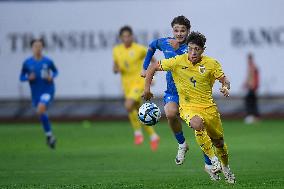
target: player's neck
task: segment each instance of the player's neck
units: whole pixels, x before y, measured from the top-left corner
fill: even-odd
[[[124,44],[125,48],[130,48],[132,45],[132,43],[128,43],[130,44]]]
[[[38,54],[37,56],[36,54],[33,56],[35,60],[41,60],[43,56],[41,55],[43,54]]]

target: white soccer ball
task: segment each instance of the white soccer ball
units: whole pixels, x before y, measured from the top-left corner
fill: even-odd
[[[159,108],[156,104],[152,103],[144,103],[139,109],[138,116],[140,121],[144,124],[150,126],[154,125],[158,122],[161,117],[161,112]]]

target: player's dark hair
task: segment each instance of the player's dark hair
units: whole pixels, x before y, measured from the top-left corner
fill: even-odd
[[[133,31],[131,27],[126,25],[126,26],[121,27],[119,31],[119,35],[120,37],[123,33],[124,32],[126,31],[130,33],[131,36],[133,33]]]
[[[42,38],[38,38],[36,39],[32,39],[30,43],[31,48],[35,42],[41,42],[43,47],[45,47],[45,43],[43,39]]]
[[[187,43],[186,41],[187,44],[192,43],[197,45],[203,48],[204,48],[206,41],[206,37],[202,34],[199,32],[194,32],[194,31],[190,33],[187,39]]]
[[[190,21],[184,16],[182,15],[180,16],[178,16],[173,19],[171,23],[172,28],[175,24],[177,24],[186,26],[186,27],[189,31],[191,27]]]

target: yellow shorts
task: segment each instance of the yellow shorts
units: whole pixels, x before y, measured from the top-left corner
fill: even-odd
[[[223,130],[222,123],[220,117],[220,115],[216,106],[213,106],[205,108],[196,107],[184,108],[184,109],[180,107],[180,116],[187,124],[190,128],[190,119],[195,116],[199,116],[203,121],[205,127],[209,137],[212,139],[223,139]]]
[[[140,102],[138,103],[142,102],[142,97],[141,97],[143,93],[143,91],[144,89],[140,87],[136,86],[130,87],[132,86],[125,88],[124,90],[125,98],[128,99],[132,99],[137,102]]]

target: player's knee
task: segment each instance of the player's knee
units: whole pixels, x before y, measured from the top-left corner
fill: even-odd
[[[224,140],[222,139],[212,139],[212,141],[213,145],[217,148],[222,148],[224,145]]]
[[[191,118],[190,122],[190,126],[195,130],[199,131],[204,129],[204,126],[203,121],[199,116],[195,116]]]
[[[173,120],[178,118],[178,114],[179,112],[178,107],[169,106],[165,108],[165,113],[168,120]]]
[[[40,115],[44,114],[46,111],[46,106],[43,104],[39,104],[37,108],[37,114]]]
[[[125,104],[125,107],[128,113],[129,112],[130,112],[134,110],[135,108],[135,104],[133,102],[126,100],[124,106]]]

